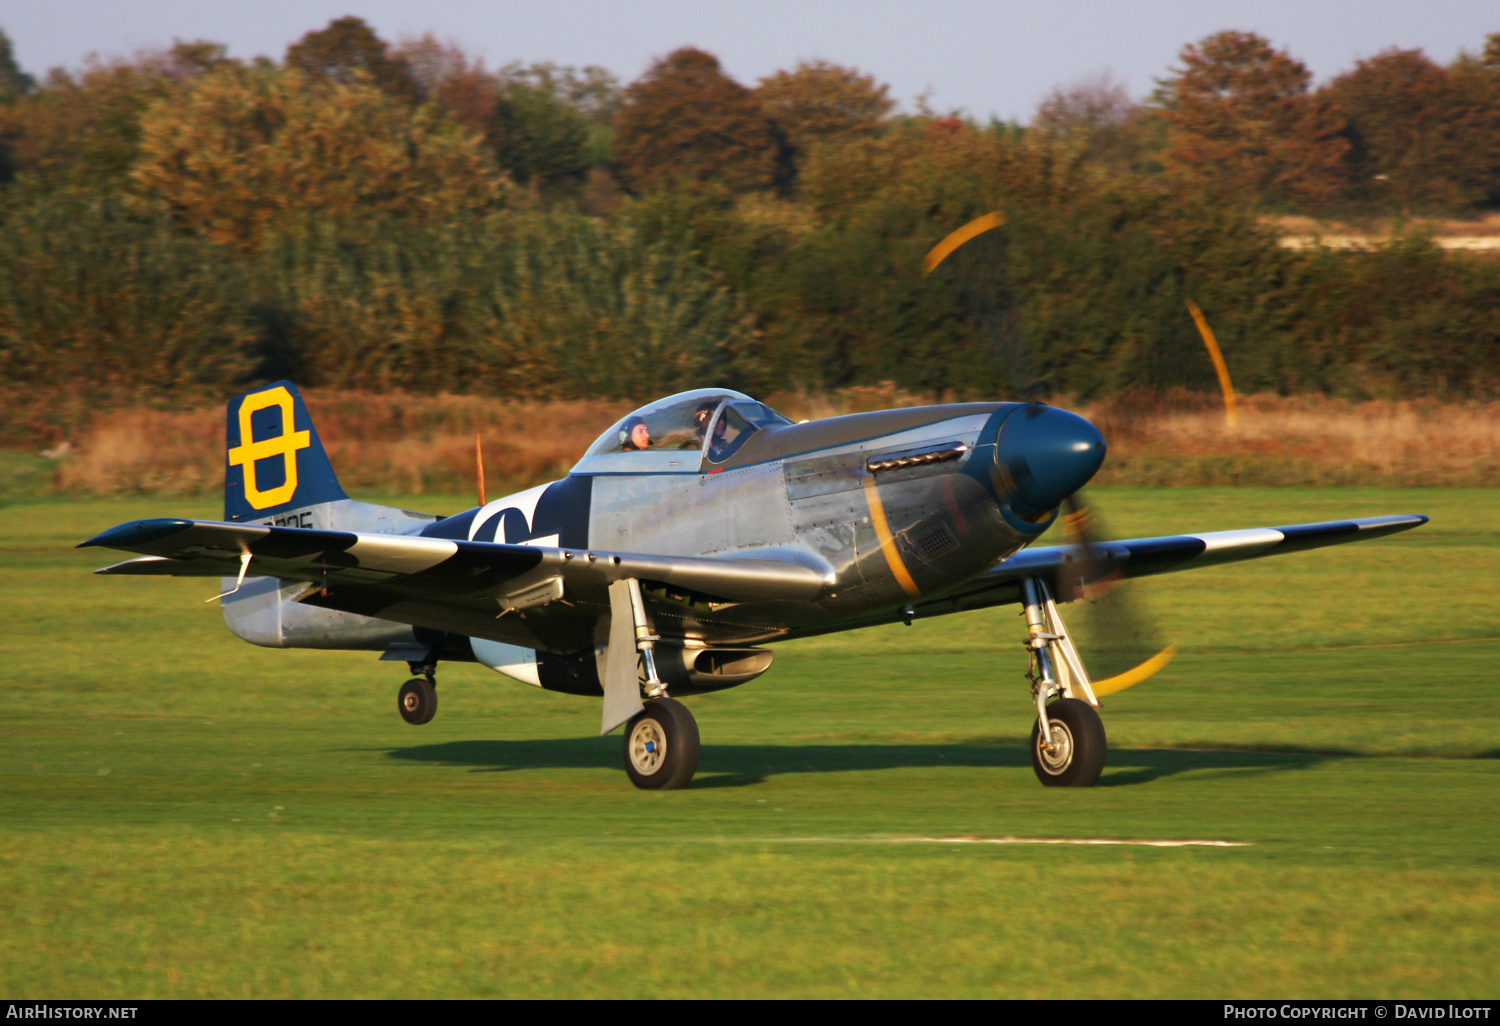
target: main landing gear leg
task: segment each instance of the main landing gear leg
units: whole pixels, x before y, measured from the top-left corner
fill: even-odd
[[[661,638],[651,632],[639,581],[633,578],[627,580],[635,643],[645,672],[644,696],[648,699],[666,698],[667,693],[665,684],[658,676],[654,658],[654,643]]]
[[[437,709],[437,698],[435,672],[437,660],[435,654],[430,654],[424,661],[407,663],[414,677],[403,684],[398,694],[398,710],[405,721],[413,725],[423,725],[433,718]]]
[[[611,663],[606,667],[604,732],[609,732],[630,709],[637,710],[627,719],[623,739],[623,759],[628,777],[637,788],[655,790],[681,789],[690,782],[698,766],[700,745],[697,725],[688,708],[668,696],[666,684],[660,679],[654,659],[654,643],[660,638],[653,633],[638,580],[627,579],[611,584],[610,660],[624,658],[618,663]],[[630,658],[632,644],[636,658]]]
[[[1027,675],[1037,707],[1037,719],[1031,735],[1030,752],[1034,771],[1044,786],[1090,787],[1098,780],[1105,762],[1106,736],[1090,681],[1045,582],[1034,578],[1021,580],[1023,607],[1028,629],[1027,647],[1032,661]]]

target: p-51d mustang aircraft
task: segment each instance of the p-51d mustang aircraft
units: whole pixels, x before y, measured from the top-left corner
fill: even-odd
[[[224,577],[223,616],[238,637],[262,646],[374,650],[411,667],[397,704],[408,723],[426,723],[437,709],[434,670],[441,660],[475,661],[541,689],[602,698],[601,736],[624,724],[624,767],[637,788],[683,788],[697,769],[700,737],[693,716],[673,697],[740,686],[768,670],[778,640],[1013,603],[1023,605],[1036,710],[1030,753],[1038,778],[1048,786],[1090,786],[1103,770],[1106,740],[1095,689],[1057,609],[1085,583],[1169,572],[1389,535],[1427,522],[1414,515],[1027,549],[1103,463],[1106,441],[1088,420],[1039,403],[974,403],[894,409],[796,424],[738,391],[706,389],[680,393],[641,408],[602,434],[566,477],[444,518],[351,500],[341,489],[296,387],[282,380],[229,403],[224,521],[154,519],[124,523],[81,544],[144,554],[98,574]]]

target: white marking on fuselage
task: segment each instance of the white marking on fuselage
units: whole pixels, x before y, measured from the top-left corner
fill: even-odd
[[[515,509],[524,517],[529,535],[533,524],[536,507],[542,495],[553,482],[549,482],[499,499],[486,504],[474,518],[470,526],[469,540],[473,540],[483,525],[500,516],[507,510]],[[496,538],[496,542],[556,546],[557,536],[553,535],[550,540],[542,539],[530,540],[510,537]]]

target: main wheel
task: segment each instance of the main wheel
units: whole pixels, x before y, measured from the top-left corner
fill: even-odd
[[[666,790],[683,788],[690,782],[698,766],[700,746],[698,728],[689,710],[682,704],[669,698],[647,701],[644,710],[628,721],[624,735],[624,761],[627,774],[635,786],[642,789]]]
[[[1076,699],[1062,698],[1046,707],[1052,742],[1051,750],[1044,750],[1040,724],[1034,724],[1030,744],[1031,759],[1036,775],[1043,785],[1055,787],[1087,787],[1095,784],[1104,768],[1106,749],[1106,735],[1102,721],[1097,712],[1087,703]]]
[[[420,725],[429,722],[435,714],[437,707],[437,694],[434,683],[424,678],[413,678],[402,685],[398,695],[398,709],[403,719],[409,724]]]

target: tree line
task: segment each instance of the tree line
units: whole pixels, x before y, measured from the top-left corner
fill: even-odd
[[[174,402],[281,375],[319,386],[550,397],[644,397],[711,382],[762,391],[882,383],[961,396],[1070,393],[1087,398],[1139,388],[1212,388],[1213,376],[1183,302],[1192,298],[1209,314],[1240,389],[1488,397],[1500,375],[1500,262],[1445,252],[1419,233],[1368,252],[1288,251],[1268,215],[1475,216],[1500,207],[1500,33],[1445,67],[1416,51],[1387,50],[1315,89],[1305,66],[1252,33],[1222,32],[1190,45],[1144,103],[1104,77],[1056,89],[1025,126],[931,112],[898,114],[885,86],[858,70],[816,60],[742,86],[702,49],[677,49],[625,86],[603,69],[510,65],[496,70],[430,37],[389,45],[357,18],[341,18],[295,42],[280,59],[232,60],[221,45],[198,41],[35,79],[20,70],[0,32],[0,376],[6,391]],[[923,278],[922,255],[953,228],[997,208],[1007,219]]]

